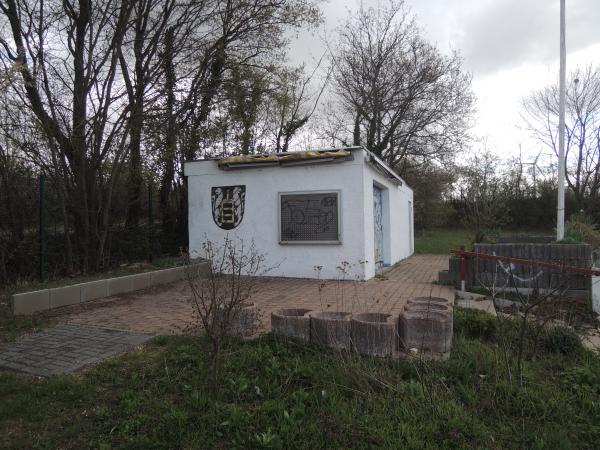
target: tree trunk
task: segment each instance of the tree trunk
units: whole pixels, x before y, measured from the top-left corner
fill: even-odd
[[[360,128],[360,115],[357,111],[356,114],[354,123],[353,138],[353,145],[356,146],[360,146],[360,133],[361,135]]]
[[[169,28],[166,33],[165,39],[164,60],[166,111],[166,120],[167,126],[165,144],[165,148],[162,159],[163,171],[159,191],[159,197],[163,235],[168,236],[172,234],[174,226],[173,214],[169,200],[171,195],[175,172],[175,162],[177,146],[177,127],[176,118],[174,113],[175,101],[175,76],[173,64],[173,49],[174,29]]]

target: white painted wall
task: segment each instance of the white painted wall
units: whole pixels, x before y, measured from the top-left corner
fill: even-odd
[[[362,195],[362,160],[356,160],[342,163],[305,166],[252,168],[226,171],[218,169],[215,161],[201,161],[186,163],[185,169],[188,176],[189,202],[189,244],[191,253],[200,251],[202,241],[222,242],[227,235],[249,242],[253,240],[258,250],[265,255],[269,266],[279,265],[269,274],[275,276],[304,277],[316,277],[314,266],[322,266],[321,278],[335,278],[339,275],[336,268],[344,260],[353,263],[363,260],[363,250],[360,244],[363,240],[364,232],[361,221],[363,213]],[[341,244],[279,244],[278,192],[339,190],[340,189],[341,213]],[[211,206],[211,186],[246,185],[245,213],[242,222],[237,228],[228,231],[220,228],[213,221]],[[353,272],[353,276],[364,277],[364,270],[358,265]]]
[[[384,261],[385,265],[391,265],[411,255],[414,251],[411,244],[410,233],[415,231],[410,229],[409,208],[409,201],[413,202],[413,191],[405,183],[398,185],[375,169],[365,161],[363,168],[363,193],[365,200],[364,222],[365,234],[364,244],[366,259],[370,261],[374,261],[374,237],[373,196],[373,184],[383,189],[384,207]],[[365,279],[372,278],[375,274],[375,264],[366,264]],[[364,159],[369,158],[365,151]]]
[[[210,160],[189,162],[185,163],[185,173],[188,177],[189,227],[190,254],[200,256],[201,243],[205,241],[222,242],[225,237],[240,238],[247,242],[254,241],[258,250],[266,256],[268,266],[278,266],[268,275],[312,278],[316,277],[315,266],[323,266],[320,274],[321,278],[337,278],[341,275],[337,268],[343,260],[352,264],[350,278],[368,279],[374,276],[373,181],[385,188],[384,195],[392,206],[387,214],[389,222],[388,249],[384,254],[391,264],[409,256],[412,252],[408,235],[408,200],[412,200],[412,190],[405,185],[399,187],[365,163],[366,152],[362,150],[353,150],[354,160],[339,163],[304,166],[275,166],[224,171],[218,168],[216,161]],[[278,194],[288,192],[331,191],[340,190],[341,212],[341,244],[279,244]],[[246,185],[245,211],[243,219],[238,227],[229,231],[219,228],[213,221],[211,205],[211,186]]]

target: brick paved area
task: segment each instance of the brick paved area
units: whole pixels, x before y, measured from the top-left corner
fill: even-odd
[[[342,310],[354,312],[374,311],[398,314],[409,298],[417,296],[432,296],[445,297],[453,302],[454,296],[452,288],[433,284],[439,270],[447,269],[448,257],[441,255],[415,255],[392,268],[386,273],[384,279],[373,279],[366,282],[352,282],[326,281],[321,284],[317,280],[285,278],[267,278],[258,294],[251,299],[260,307],[264,330],[269,328],[270,314],[272,310],[289,307],[304,307],[315,310]],[[171,284],[78,306],[59,309],[59,320],[70,323],[154,334],[175,334],[183,332],[193,321],[193,310],[189,303],[190,293],[185,281]]]
[[[148,341],[152,337],[143,334],[81,326],[69,324],[60,324],[45,331],[22,337],[15,342],[4,346],[0,346],[0,368],[14,370],[45,377],[56,374],[69,373],[85,366],[122,352]]]

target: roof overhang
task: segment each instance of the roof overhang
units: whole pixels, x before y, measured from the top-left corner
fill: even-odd
[[[366,149],[364,149],[366,153],[366,162],[373,168],[388,179],[395,184],[400,186],[404,185],[404,182],[400,176],[395,172],[384,162],[373,153]]]

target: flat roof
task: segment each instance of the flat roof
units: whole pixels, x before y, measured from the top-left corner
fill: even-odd
[[[275,153],[267,153],[248,155],[238,155],[222,157],[214,157],[190,161],[188,162],[198,162],[211,161],[216,162],[219,168],[226,171],[233,170],[257,168],[275,166],[313,165],[320,164],[339,163],[354,160],[353,151],[362,150],[366,152],[369,158],[368,162],[372,165],[383,175],[393,179],[398,184],[403,185],[405,184],[401,177],[397,174],[382,160],[373,153],[362,146],[330,148],[300,151]]]

